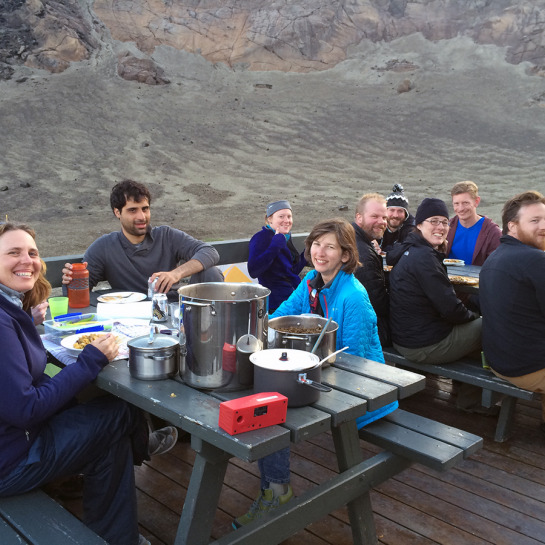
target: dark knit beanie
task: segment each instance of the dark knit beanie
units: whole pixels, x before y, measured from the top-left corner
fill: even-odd
[[[445,202],[440,199],[434,198],[425,198],[420,204],[416,213],[415,221],[416,225],[420,224],[425,220],[431,217],[436,216],[441,216],[449,218],[449,213]]]
[[[404,189],[402,185],[397,183],[393,186],[392,193],[386,198],[387,204],[387,208],[392,207],[399,207],[404,209],[406,213],[406,218],[410,215],[408,210],[409,204],[408,200],[404,194]]]

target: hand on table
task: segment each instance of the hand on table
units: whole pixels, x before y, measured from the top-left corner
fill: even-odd
[[[101,335],[96,339],[89,344],[94,346],[104,354],[110,363],[118,354],[119,348],[115,335],[108,333],[110,334]]]

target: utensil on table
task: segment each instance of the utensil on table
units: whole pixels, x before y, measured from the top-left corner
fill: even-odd
[[[346,346],[330,354],[321,360],[318,365],[321,365],[329,359],[334,356],[348,349],[350,347]]]

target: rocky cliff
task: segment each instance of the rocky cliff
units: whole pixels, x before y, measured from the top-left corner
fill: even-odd
[[[160,44],[202,55],[209,61],[252,70],[272,70],[308,72],[328,69],[347,58],[350,48],[363,40],[388,41],[419,32],[427,39],[434,41],[466,35],[479,44],[493,44],[506,47],[506,60],[515,64],[528,60],[538,69],[545,64],[545,0],[270,0],[252,0],[245,2],[234,0],[42,0],[0,0],[0,73],[7,78],[11,73],[10,64],[22,63],[56,72],[64,70],[72,62],[86,59],[110,37],[122,42],[135,42],[144,59]],[[121,66],[120,74],[130,73],[132,78],[162,84],[161,74],[139,76]]]

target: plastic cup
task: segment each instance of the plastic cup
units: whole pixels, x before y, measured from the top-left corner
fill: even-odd
[[[57,316],[67,314],[68,312],[68,297],[53,297],[48,299],[49,307],[52,319],[55,319]]]
[[[179,329],[180,325],[180,307],[178,302],[176,303],[170,303],[169,306],[169,310],[172,327],[175,329]]]

